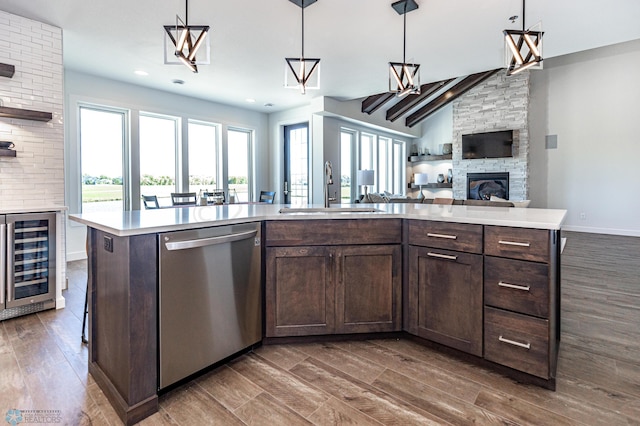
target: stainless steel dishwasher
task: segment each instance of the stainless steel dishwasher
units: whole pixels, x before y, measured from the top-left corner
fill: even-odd
[[[249,223],[159,234],[159,371],[159,389],[164,388],[260,341],[262,330],[260,224]]]

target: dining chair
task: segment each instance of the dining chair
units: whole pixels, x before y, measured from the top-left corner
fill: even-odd
[[[147,196],[143,195],[142,196],[143,202],[145,209],[160,209],[159,205],[158,200],[156,195]]]
[[[447,205],[451,205],[454,203],[454,199],[452,198],[434,198],[432,205],[433,204]]]
[[[258,202],[259,201],[260,202],[272,204],[274,203],[275,193],[276,192],[268,191],[261,191],[260,194]]]
[[[195,206],[197,201],[197,197],[195,192],[189,192],[185,193],[171,193],[171,200],[173,206]]]

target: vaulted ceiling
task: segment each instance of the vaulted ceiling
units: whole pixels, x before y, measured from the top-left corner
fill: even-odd
[[[308,104],[313,96],[328,96],[343,100],[363,98],[386,90],[388,83],[387,62],[402,60],[403,20],[391,7],[392,1],[372,0],[319,0],[305,10],[305,52],[308,56],[321,58],[321,90],[304,94],[283,88],[285,57],[299,56],[301,48],[301,9],[288,0],[237,0],[227,1],[189,0],[189,24],[211,26],[211,64],[201,66],[197,75],[181,65],[164,65],[163,26],[175,23],[176,14],[185,17],[185,0],[0,0],[1,10],[57,26],[63,28],[64,68],[167,91],[266,112],[275,111]],[[521,27],[521,22],[510,23],[508,17],[521,14],[522,0],[416,0],[420,8],[407,15],[407,58],[421,64],[421,82],[442,82],[458,76],[469,76],[502,67],[504,55],[502,29]],[[580,1],[528,0],[525,23],[529,26],[541,20],[545,31],[543,55],[547,58],[640,38],[640,0],[584,0]],[[133,74],[138,69],[150,74],[144,77]],[[183,85],[172,84],[173,79],[185,80]],[[393,115],[404,116],[400,105]],[[256,99],[255,104],[246,103],[245,98]]]

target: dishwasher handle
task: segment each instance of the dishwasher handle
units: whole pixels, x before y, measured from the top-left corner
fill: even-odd
[[[251,230],[251,231],[221,236],[189,240],[170,242],[165,242],[166,249],[170,251],[181,250],[216,245],[239,241],[252,238],[257,235],[257,230]]]

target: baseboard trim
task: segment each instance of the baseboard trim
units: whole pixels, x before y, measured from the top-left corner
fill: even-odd
[[[603,234],[614,235],[627,236],[640,237],[640,230],[617,229],[613,228],[601,228],[578,226],[572,226],[568,225],[561,228],[565,231],[577,232],[590,233]]]

